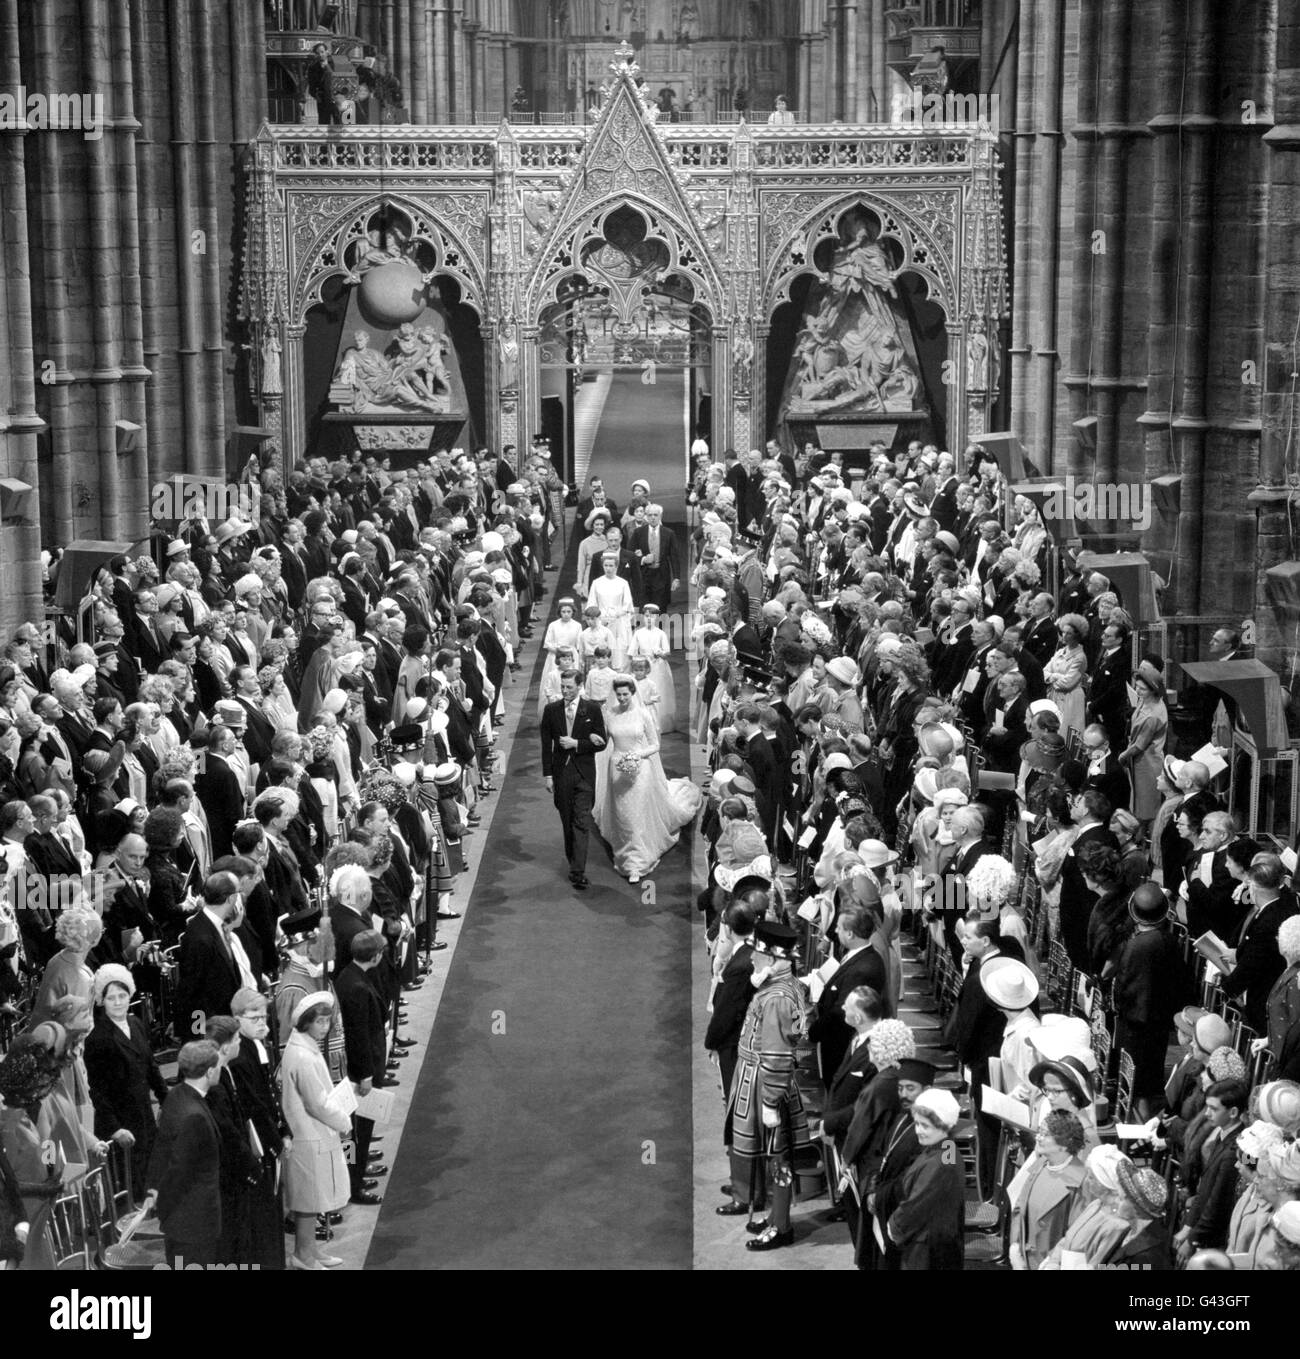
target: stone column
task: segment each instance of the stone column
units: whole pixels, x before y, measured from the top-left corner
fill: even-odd
[[[303,323],[289,323],[284,328],[283,355],[283,392],[282,405],[283,416],[282,445],[284,459],[287,465],[306,456],[306,423],[303,343],[306,327]]]
[[[40,494],[37,437],[44,424],[36,409],[36,357],[33,347],[30,246],[27,226],[28,198],[23,135],[12,129],[0,137],[0,197],[6,208],[0,215],[0,243],[6,267],[0,274],[0,342],[5,350],[7,372],[0,375],[0,391],[7,399],[7,409],[0,406],[0,466],[4,474],[31,485]],[[29,619],[39,621],[43,615],[39,557],[41,543],[40,506],[33,503],[29,525],[0,525],[0,572],[5,588],[0,591],[0,635],[9,637],[18,624]],[[18,0],[0,0],[0,87],[14,91],[21,83]],[[43,134],[43,141],[57,141],[56,135]]]

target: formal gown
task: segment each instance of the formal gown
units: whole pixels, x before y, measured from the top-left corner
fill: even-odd
[[[538,710],[539,722],[546,702],[551,701],[546,696],[554,674],[557,670],[556,653],[562,648],[571,648],[574,652],[576,663],[580,654],[580,640],[582,636],[582,624],[576,619],[565,620],[556,619],[548,625],[543,642],[543,648],[546,654],[541,680]],[[558,687],[554,690],[558,697]]]
[[[631,591],[627,581],[617,576],[611,577],[602,575],[593,582],[587,596],[589,605],[595,605],[601,608],[601,621],[609,630],[612,636],[613,665],[618,669],[625,667],[632,634],[632,621],[634,606]]]
[[[628,658],[643,657],[650,661],[650,678],[657,688],[660,700],[657,713],[660,730],[667,733],[676,729],[676,710],[675,687],[672,673],[668,663],[669,645],[667,634],[659,627],[640,627],[633,633],[628,652]]]
[[[702,801],[702,793],[689,778],[667,779],[660,760],[658,734],[652,715],[636,703],[624,712],[613,706],[606,708],[605,719],[608,744],[597,760],[595,818],[600,831],[614,851],[616,869],[625,876],[649,874],[675,842],[682,827],[693,819]],[[633,774],[617,768],[621,756],[649,750]]]

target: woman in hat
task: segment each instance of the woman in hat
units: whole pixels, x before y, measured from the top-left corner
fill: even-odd
[[[1135,701],[1129,724],[1128,744],[1118,757],[1118,762],[1128,770],[1133,790],[1132,812],[1141,822],[1150,823],[1160,809],[1161,797],[1157,785],[1163,762],[1168,721],[1163,678],[1151,663],[1144,661],[1133,674],[1132,685]]]
[[[1045,1026],[1029,1034],[1029,1043],[1040,1058],[1029,1072],[1029,1082],[1039,1094],[1031,1103],[1031,1126],[1039,1127],[1051,1113],[1069,1113],[1079,1122],[1085,1155],[1101,1141],[1097,1128],[1093,1076],[1085,1057],[1072,1052],[1061,1052],[1051,1044],[1050,1030]],[[1044,1050],[1060,1053],[1055,1058],[1046,1058]]]
[[[1013,1192],[1010,1256],[1013,1270],[1024,1271],[1037,1269],[1066,1231],[1078,1201],[1078,1195],[1086,1173],[1080,1154],[1085,1150],[1084,1129],[1074,1112],[1052,1109],[1037,1126],[1034,1151],[1017,1177]]]
[[[61,1072],[60,1063],[47,1047],[20,1036],[0,1062],[0,1149],[14,1172],[28,1218],[36,1213],[44,1201],[56,1195],[62,1187],[62,1172],[46,1153],[43,1136],[38,1126],[44,1102],[57,1086]]]
[[[588,584],[591,577],[593,562],[603,555],[607,547],[605,533],[612,519],[608,508],[596,507],[591,510],[584,523],[589,535],[579,543],[574,586],[574,595],[585,600],[588,595]]]
[[[573,597],[564,597],[557,602],[557,617],[548,624],[543,639],[542,648],[546,655],[541,680],[538,715],[539,719],[546,703],[559,696],[558,680],[554,679],[558,671],[573,665],[582,634],[582,625],[576,616],[577,606]],[[568,653],[568,662],[561,660],[561,653]],[[546,696],[553,693],[552,699]]]
[[[1114,1194],[1119,1190],[1119,1172],[1122,1165],[1132,1166],[1130,1159],[1110,1143],[1098,1146],[1088,1153],[1085,1162],[1086,1174],[1078,1192],[1079,1207],[1065,1232],[1038,1267],[1041,1271],[1055,1271],[1067,1268],[1094,1267],[1106,1258],[1128,1234],[1129,1223],[1115,1212]]]
[[[639,625],[633,633],[628,653],[630,663],[640,657],[649,663],[649,677],[659,692],[658,718],[661,732],[670,732],[676,729],[676,710],[675,685],[669,664],[670,642],[661,625],[661,615],[658,605],[648,603],[643,606]]]
[[[1267,1036],[1255,1042],[1267,1046],[1278,1075],[1291,1080],[1300,1078],[1300,916],[1292,916],[1280,923],[1277,936],[1277,946],[1286,967],[1271,987],[1266,1003],[1268,1022]]]
[[[1084,644],[1089,634],[1088,622],[1079,614],[1066,614],[1058,620],[1059,647],[1044,665],[1044,677],[1049,695],[1060,709],[1063,729],[1082,732],[1085,722],[1085,682],[1088,665]]]
[[[1284,1142],[1281,1128],[1258,1118],[1240,1133],[1236,1146],[1238,1185],[1244,1187],[1235,1204],[1230,1218],[1225,1249],[1230,1255],[1252,1255],[1261,1241],[1267,1238],[1269,1221],[1275,1206],[1265,1194],[1273,1189],[1273,1183],[1268,1177],[1266,1161],[1263,1170],[1265,1193],[1261,1193],[1261,1161],[1272,1146]],[[1252,1269],[1259,1266],[1252,1259]]]
[[[898,1204],[886,1223],[886,1236],[901,1251],[900,1269],[907,1271],[959,1270],[963,1268],[964,1180],[961,1158],[951,1137],[961,1115],[955,1096],[943,1089],[928,1089],[917,1096],[912,1106],[912,1117],[920,1152],[904,1175]]]
[[[145,1024],[128,1009],[137,986],[130,972],[119,964],[106,964],[96,971],[93,984],[96,1015],[94,1027],[85,1043],[85,1063],[97,1137],[107,1141],[115,1138],[132,1147],[131,1168],[136,1198],[143,1198],[146,1172],[156,1132],[156,1121],[150,1095],[162,1106],[169,1090],[157,1065]]]
[[[294,1218],[295,1249],[288,1263],[292,1269],[319,1270],[343,1263],[338,1257],[321,1256],[316,1241],[316,1215],[342,1210],[349,1198],[349,1180],[341,1139],[351,1133],[351,1118],[338,1104],[328,1067],[321,1055],[320,1044],[329,1034],[336,1004],[330,992],[305,995],[292,1011],[291,1029],[280,1067],[283,1112],[292,1138],[292,1147],[283,1160],[285,1205]]]
[[[1164,1218],[1168,1195],[1165,1178],[1149,1167],[1136,1167],[1127,1161],[1118,1167],[1118,1186],[1112,1195],[1111,1212],[1127,1225],[1125,1235],[1099,1257],[1098,1266],[1111,1268],[1169,1271],[1172,1267]]]

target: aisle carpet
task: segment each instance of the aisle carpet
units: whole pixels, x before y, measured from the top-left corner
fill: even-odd
[[[687,436],[685,373],[659,370],[654,383],[642,382],[643,373],[617,372],[606,397],[591,453],[589,474],[599,475],[620,511],[627,505],[632,481],[641,477],[649,481],[654,499],[664,507],[665,522],[679,524],[684,518]]]
[[[633,888],[615,873],[599,841],[593,841],[586,893],[569,885],[558,816],[542,781],[535,721],[541,622],[528,655],[533,667],[521,730],[497,796],[501,801],[431,1037],[365,1265],[369,1269],[690,1268],[692,1252],[690,955],[693,911],[689,829],[649,882]],[[680,412],[639,402],[634,427],[616,419],[614,434],[652,485],[679,482]],[[670,776],[690,773],[685,736],[674,734],[664,739],[664,762]],[[576,542],[563,569],[548,575],[547,616],[571,579]],[[678,709],[686,712],[686,676],[678,663]]]

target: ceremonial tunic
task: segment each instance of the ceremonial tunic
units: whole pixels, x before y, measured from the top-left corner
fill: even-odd
[[[807,1042],[809,1006],[802,988],[791,975],[767,981],[752,998],[740,1034],[737,1064],[731,1086],[726,1135],[734,1155],[744,1158],[759,1158],[766,1152],[783,1159],[812,1146],[803,1102],[795,1080],[798,1047]],[[782,1115],[776,1128],[765,1129],[762,1120],[763,1107],[778,1109]]]

